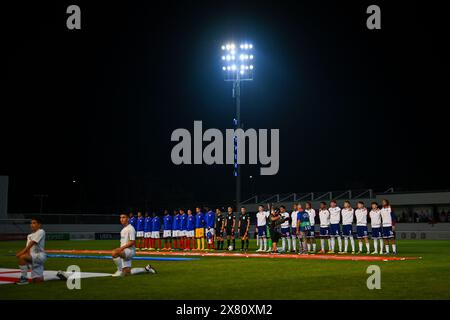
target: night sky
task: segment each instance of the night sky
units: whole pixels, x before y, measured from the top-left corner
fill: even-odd
[[[448,150],[450,131],[445,111],[449,106],[449,59],[447,21],[441,2],[416,3],[409,1],[370,2],[326,1],[168,1],[163,4],[150,2],[35,1],[4,5],[2,51],[6,53],[0,128],[1,140],[0,175],[10,175],[9,212],[30,212],[40,209],[34,194],[48,194],[44,207],[45,212],[115,212],[127,208],[162,208],[188,205],[233,203],[235,192],[232,166],[173,165],[170,158],[172,130],[186,128],[193,132],[193,120],[202,120],[204,128],[232,129],[235,109],[230,84],[222,80],[220,45],[230,40],[249,40],[255,45],[255,80],[242,86],[242,122],[246,128],[280,128],[280,169],[276,176],[259,176],[260,164],[242,168],[243,200],[254,192],[261,194],[372,188],[381,191],[390,187],[406,190],[450,189],[450,175]],[[381,7],[382,30],[368,30],[366,9],[372,3]],[[71,3],[81,6],[81,30],[68,30],[66,9]]]

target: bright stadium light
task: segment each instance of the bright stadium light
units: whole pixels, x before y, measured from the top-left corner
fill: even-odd
[[[233,123],[236,129],[241,128],[240,117],[240,89],[242,81],[249,81],[253,80],[254,64],[253,44],[243,42],[238,44],[231,42],[221,46],[222,51],[227,51],[222,54],[222,68],[225,81],[231,81],[233,85],[232,95],[236,103],[236,116],[233,120]],[[236,178],[236,208],[240,208],[240,195],[241,191],[240,180],[240,167],[238,164],[237,152],[238,148],[237,144],[238,142],[236,135],[234,141],[234,158],[233,173]],[[248,65],[251,59],[252,64]]]

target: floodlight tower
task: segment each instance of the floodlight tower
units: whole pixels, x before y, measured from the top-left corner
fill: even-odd
[[[233,42],[232,42],[222,45],[222,69],[225,81],[233,82],[232,96],[235,100],[236,106],[236,115],[233,121],[233,123],[235,130],[241,128],[240,113],[240,109],[241,81],[252,81],[254,68],[253,61],[254,57],[253,52],[253,45],[247,42],[243,42],[238,45]],[[236,135],[234,137],[234,159],[233,174],[236,178],[236,210],[239,212],[241,191],[241,186],[240,167],[238,163],[238,139]]]

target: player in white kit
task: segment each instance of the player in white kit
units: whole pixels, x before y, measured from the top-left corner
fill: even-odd
[[[125,214],[120,214],[120,222],[124,228],[121,231],[120,247],[113,250],[112,253],[112,258],[115,263],[117,267],[117,271],[111,276],[115,277],[119,277],[128,275],[132,274],[147,273],[157,273],[149,264],[144,268],[131,268],[132,260],[136,253],[136,247],[135,249],[136,239],[136,232],[133,226],[129,222],[129,217]]]
[[[293,205],[293,210],[291,214],[291,231],[292,247],[292,251],[290,252],[296,252],[297,234],[296,236],[297,221],[298,205],[296,204]]]
[[[45,252],[45,231],[41,227],[42,223],[39,218],[32,218],[31,223],[31,227],[32,233],[27,236],[27,240],[26,247],[17,253],[16,255],[21,273],[20,280],[15,284],[21,285],[28,284],[27,272],[30,267],[31,269],[31,277],[33,282],[40,282],[44,281],[44,264],[47,260],[47,256]]]
[[[257,219],[256,230],[258,237],[257,241],[259,246],[260,247],[256,250],[257,252],[266,251],[270,250],[270,247],[268,250],[267,245],[267,237],[266,228],[267,220],[270,214],[269,211],[264,211],[264,206],[260,205],[258,209],[258,213],[256,215]]]
[[[357,224],[357,234],[359,249],[358,254],[361,254],[363,249],[363,240],[364,240],[366,248],[367,254],[370,254],[370,246],[368,238],[367,217],[368,213],[367,209],[362,201],[357,202],[357,208],[355,211],[356,220]]]
[[[378,206],[377,202],[372,202],[371,205],[371,210],[369,213],[370,218],[371,222],[371,231],[373,242],[374,247],[374,251],[370,254],[378,254],[378,241],[380,245],[380,249],[379,253],[382,254],[383,252],[383,242],[381,226],[381,211]]]
[[[330,249],[328,253],[332,254],[334,253],[335,245],[335,241],[337,238],[338,242],[339,253],[342,253],[342,242],[340,230],[341,210],[341,209],[337,204],[335,200],[330,201],[330,208],[329,206],[328,210],[330,213],[330,238],[331,236],[330,245],[331,245]]]
[[[330,250],[331,246],[330,245],[329,226],[330,228],[330,213],[328,210],[325,202],[321,202],[320,205],[319,213],[320,227],[320,233],[321,251],[318,253],[325,253],[325,239],[329,240],[328,241],[328,249]]]
[[[311,229],[307,235],[307,248],[309,253],[316,253],[315,229],[315,221],[316,213],[315,209],[312,208],[312,206],[311,202],[306,202],[305,207],[305,211],[308,212],[309,216]]]
[[[392,248],[392,253],[396,255],[396,246],[395,239],[392,227],[392,209],[391,209],[389,201],[387,199],[383,199],[382,202],[381,214],[382,222],[382,230],[383,236],[385,243],[385,254],[389,254],[389,244],[391,244]]]
[[[348,241],[349,239],[351,244],[352,250],[352,254],[355,254],[355,245],[352,226],[354,218],[354,210],[351,206],[350,202],[348,201],[344,201],[344,207],[341,211],[342,217],[342,231],[344,239],[344,253],[347,253],[348,245]]]
[[[285,218],[286,220],[281,224],[282,244],[282,252],[286,252],[286,240],[287,242],[287,251],[290,252],[291,250],[291,227],[290,216],[286,209],[284,205],[280,206],[280,210],[281,218]]]

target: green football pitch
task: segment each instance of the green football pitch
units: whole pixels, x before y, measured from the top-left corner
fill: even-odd
[[[349,261],[290,259],[202,256],[198,260],[184,261],[133,261],[133,267],[142,267],[149,263],[157,269],[158,274],[154,275],[144,274],[120,278],[109,277],[82,279],[80,290],[68,290],[65,281],[48,281],[44,283],[21,286],[10,284],[0,285],[0,299],[181,299],[221,299],[225,300],[240,299],[450,299],[450,241],[417,240],[398,241],[399,256],[423,257],[419,260],[391,261]],[[82,272],[98,272],[113,273],[116,267],[111,260],[68,258],[49,258],[45,266],[46,270],[64,270],[70,265],[78,265]],[[109,250],[118,246],[118,241],[100,240],[96,241],[48,241],[45,249],[104,250]],[[14,254],[25,244],[21,242],[0,242],[0,268],[18,268]],[[369,276],[366,268],[371,265],[378,265],[381,270],[381,289],[368,290],[366,283]],[[255,247],[253,240],[250,247]]]

